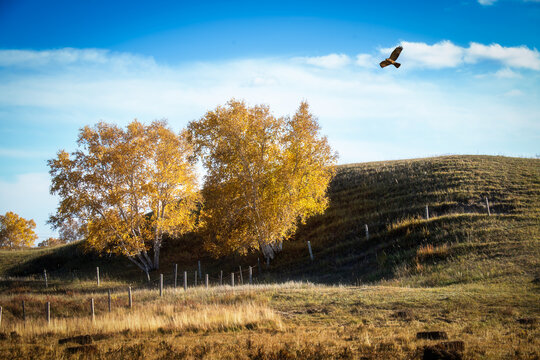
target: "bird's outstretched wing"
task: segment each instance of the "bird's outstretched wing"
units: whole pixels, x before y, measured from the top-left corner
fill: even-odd
[[[397,46],[393,51],[390,56],[390,60],[391,59],[395,61],[399,56],[403,48],[401,47],[403,46]]]
[[[385,61],[380,62],[380,67],[383,68],[391,64],[391,62],[387,60],[383,60]]]

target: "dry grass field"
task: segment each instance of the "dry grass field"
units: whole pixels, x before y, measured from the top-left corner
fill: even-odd
[[[69,359],[73,358],[160,359],[419,359],[423,358],[426,347],[444,343],[459,347],[458,355],[465,359],[534,359],[539,357],[540,333],[537,322],[540,301],[537,285],[517,282],[510,284],[474,284],[427,288],[412,288],[380,285],[376,286],[325,286],[302,283],[232,287],[194,288],[187,290],[166,289],[161,299],[157,290],[139,290],[133,292],[134,307],[129,310],[126,291],[113,293],[112,313],[108,313],[107,292],[28,296],[23,293],[3,294],[0,299],[8,316],[3,318],[0,346],[0,359]],[[428,331],[444,332],[443,339],[417,339],[417,333]],[[44,303],[51,302],[51,323],[45,321]],[[89,303],[92,296],[96,303],[96,318],[91,320]],[[22,321],[21,302],[24,298],[26,305],[26,321]]]

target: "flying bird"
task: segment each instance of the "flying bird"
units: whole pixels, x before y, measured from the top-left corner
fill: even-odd
[[[399,46],[394,49],[389,58],[386,59],[380,63],[381,68],[383,68],[389,65],[393,65],[397,68],[399,68],[401,64],[396,62],[396,61],[400,54],[402,50],[402,46]]]

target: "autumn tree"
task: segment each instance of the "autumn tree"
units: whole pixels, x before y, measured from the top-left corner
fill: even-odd
[[[206,171],[203,189],[204,206],[200,219],[209,249],[218,255],[233,252],[244,253],[252,248],[261,251],[266,258],[271,259],[281,248],[282,241],[288,239],[295,231],[299,222],[303,222],[312,215],[322,213],[328,205],[326,191],[334,172],[334,167],[337,157],[329,145],[326,137],[320,135],[317,119],[311,114],[307,103],[302,102],[294,116],[277,118],[272,115],[269,108],[263,105],[248,107],[241,101],[231,100],[227,104],[207,113],[200,120],[191,122],[188,127],[191,139]]]
[[[45,240],[39,243],[38,242],[38,247],[52,247],[60,245],[66,244],[66,241],[62,239],[58,238],[50,237]]]
[[[9,249],[24,247],[29,247],[33,246],[35,241],[38,237],[34,231],[36,225],[33,219],[27,220],[12,212],[6,212],[6,215],[0,215],[0,248],[11,248]]]
[[[76,218],[71,217],[66,219],[60,224],[57,227],[59,235],[58,241],[59,239],[63,243],[73,242],[80,239],[84,237],[84,227],[82,223]]]
[[[149,271],[159,268],[159,256],[164,234],[178,235],[190,230],[194,224],[193,211],[198,197],[194,164],[190,161],[193,152],[184,135],[178,135],[169,129],[165,121],[155,121],[148,127],[135,120],[124,129],[112,124],[102,123],[81,129],[78,140],[78,150],[70,154],[62,150],[58,153],[56,158],[48,161],[52,178],[51,193],[60,196],[60,202],[56,213],[48,221],[57,228],[74,218],[83,224],[87,245],[100,252],[125,255],[149,276]],[[148,254],[153,251],[153,258]]]

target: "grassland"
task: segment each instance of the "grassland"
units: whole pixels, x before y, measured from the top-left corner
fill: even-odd
[[[325,214],[312,219],[299,229],[293,241],[284,243],[283,255],[271,265],[282,279],[306,278],[317,282],[369,283],[387,280],[396,284],[414,286],[440,286],[478,281],[500,281],[502,277],[526,276],[529,280],[539,279],[540,240],[540,160],[485,156],[449,156],[435,158],[367,163],[342,166],[330,187],[331,204]],[[418,256],[420,249],[427,246],[444,247],[445,251],[433,256]],[[312,245],[316,261],[310,261],[306,245],[308,239]],[[485,197],[489,200],[491,216],[487,213]],[[425,219],[425,205],[429,207],[430,219]],[[369,226],[369,240],[365,236],[364,224]]]
[[[282,254],[260,272],[254,266],[256,286],[216,286],[219,270],[226,273],[257,264],[257,254],[213,259],[200,247],[196,236],[167,241],[162,253],[161,272],[165,273],[166,284],[171,284],[173,263],[190,273],[190,287],[198,259],[202,261],[203,272],[211,275],[211,288],[191,287],[186,291],[167,287],[163,298],[159,297],[155,279],[148,285],[139,270],[123,259],[100,257],[82,252],[78,244],[38,250],[0,251],[0,306],[4,307],[0,330],[0,359],[23,358],[262,359],[421,359],[431,347],[446,341],[460,341],[453,358],[474,359],[538,359],[540,344],[538,321],[540,313],[540,160],[482,156],[449,156],[436,158],[347,165],[340,167],[329,191],[331,202],[326,212],[302,225],[293,239],[284,243]],[[449,337],[445,340],[417,339],[417,332],[442,330]],[[128,309],[126,287],[134,286],[134,308]],[[44,305],[51,302],[52,320],[48,325],[44,319]],[[100,266],[103,282],[99,288],[94,283],[95,266]],[[44,267],[50,274],[49,287],[45,289],[40,275]],[[108,314],[106,289],[113,289],[112,313]],[[87,334],[84,346],[76,338],[59,345],[60,339]],[[93,322],[89,315],[90,297],[95,299],[96,317]],[[306,244],[309,239],[313,247],[315,260],[310,260]],[[26,304],[26,323],[22,318],[21,302]],[[425,205],[429,205],[430,219],[425,218]],[[364,223],[369,225],[369,239],[365,236]],[[487,213],[486,196],[489,200],[491,215]]]
[[[190,359],[347,359],[384,358],[393,359],[422,358],[423,348],[441,341],[417,339],[416,334],[422,331],[445,331],[449,341],[464,341],[463,358],[474,359],[537,358],[540,342],[538,326],[533,321],[538,314],[538,291],[530,284],[481,285],[475,284],[430,288],[413,288],[390,286],[330,286],[296,283],[287,283],[280,285],[269,285],[191,289],[187,291],[167,289],[162,299],[155,290],[134,291],[134,308],[128,309],[126,292],[113,295],[113,312],[108,314],[106,293],[25,296],[21,294],[3,295],[1,299],[9,315],[4,320],[4,340],[0,340],[0,357],[4,359],[27,358],[43,359],[47,358]],[[89,345],[77,345],[77,338],[59,346],[60,339],[89,334],[93,338]],[[52,303],[52,320],[49,326],[43,318],[43,305],[46,300]],[[92,322],[88,306],[90,297],[96,298],[96,319]],[[21,318],[20,303],[25,297],[28,305],[26,326]]]

